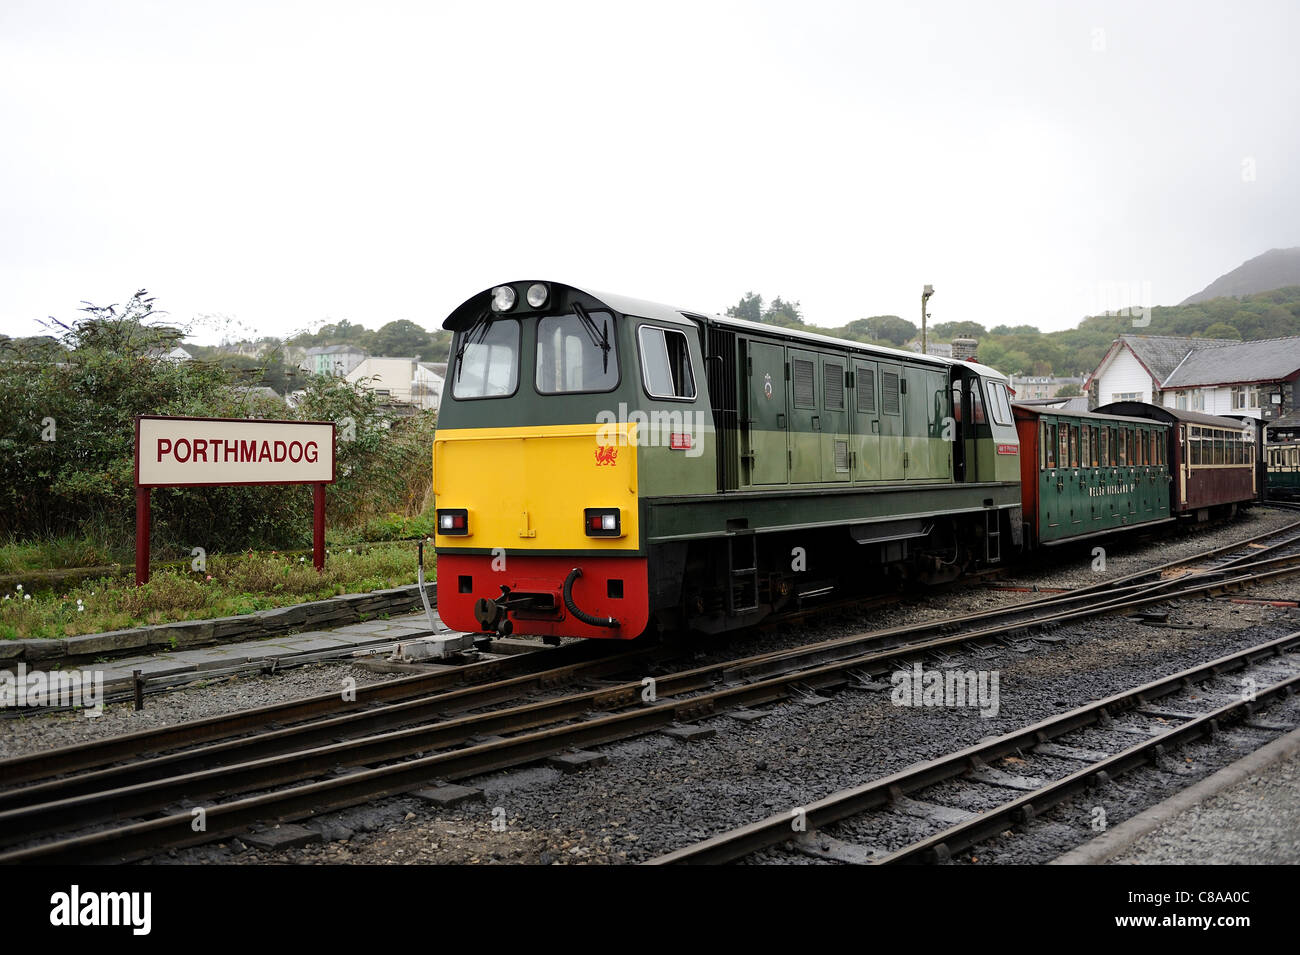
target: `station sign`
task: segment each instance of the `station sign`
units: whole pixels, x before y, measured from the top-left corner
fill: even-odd
[[[335,424],[328,422],[153,416],[137,416],[135,422],[136,546],[136,584],[149,582],[151,488],[159,487],[301,484],[313,485],[313,565],[322,571],[325,558],[325,485],[335,481]]]
[[[142,487],[222,485],[333,483],[334,479],[335,429],[333,423],[260,420],[144,416],[137,418],[136,485]]]

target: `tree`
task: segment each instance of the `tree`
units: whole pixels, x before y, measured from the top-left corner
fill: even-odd
[[[730,307],[725,311],[728,316],[754,322],[762,322],[764,313],[762,296],[752,292],[746,292],[735,306]]]
[[[777,296],[772,301],[768,308],[763,312],[762,321],[782,326],[802,325],[802,319],[799,302],[790,303]]]
[[[371,345],[374,354],[381,356],[402,357],[419,357],[430,350],[430,332],[410,320],[398,320],[384,325],[373,334]]]
[[[1082,396],[1083,393],[1078,385],[1072,384],[1068,384],[1061,387],[1056,393],[1056,397],[1071,397]]]
[[[939,323],[933,326],[933,335],[939,339],[970,338],[978,340],[986,336],[988,332],[981,324],[971,321],[955,321]]]
[[[900,347],[917,335],[918,331],[917,326],[913,323],[892,315],[883,315],[857,320],[850,323],[849,327],[864,332],[871,339],[885,341],[896,347]]]
[[[1241,332],[1233,326],[1222,322],[1216,322],[1205,329],[1203,337],[1215,339],[1227,339],[1242,340]]]

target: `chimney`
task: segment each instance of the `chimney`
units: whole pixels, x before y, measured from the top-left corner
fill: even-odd
[[[978,343],[975,339],[967,338],[955,338],[952,342],[952,356],[954,360],[963,360],[974,359],[976,356]]]

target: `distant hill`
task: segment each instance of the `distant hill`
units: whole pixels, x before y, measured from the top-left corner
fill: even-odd
[[[1274,249],[1248,260],[1235,269],[1221,276],[1200,292],[1184,300],[1181,305],[1195,304],[1223,297],[1238,297],[1300,284],[1300,247],[1285,249]]]

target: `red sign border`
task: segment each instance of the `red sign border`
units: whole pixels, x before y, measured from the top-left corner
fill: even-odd
[[[137,415],[134,419],[135,440],[134,467],[134,480],[136,488],[175,487],[267,486],[274,485],[328,484],[337,482],[337,426],[336,422],[272,419],[152,415]],[[140,480],[140,422],[145,419],[154,420],[210,422],[255,423],[330,426],[332,436],[331,463],[331,474],[329,479],[323,482],[312,480],[284,481],[250,481],[213,483],[209,482],[142,484]]]
[[[311,485],[313,490],[313,565],[318,572],[323,570],[325,553],[325,485],[337,481],[337,426],[336,422],[271,419],[153,415],[137,415],[134,419],[134,475],[136,495],[136,582],[138,587],[149,581],[151,510],[151,490],[156,487],[197,487],[297,485]],[[253,481],[212,483],[140,484],[140,422],[145,419],[178,421],[256,423],[330,426],[332,435],[331,474],[328,481],[303,480],[299,481]]]

